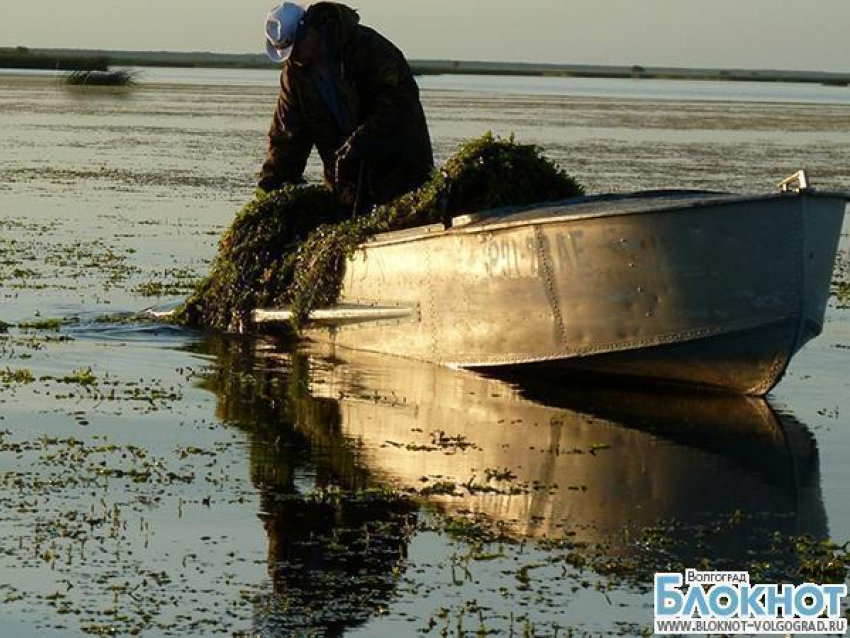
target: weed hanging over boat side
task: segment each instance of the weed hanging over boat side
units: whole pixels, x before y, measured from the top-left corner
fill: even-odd
[[[175,321],[185,325],[216,328],[231,331],[241,331],[247,322],[251,311],[257,306],[277,304],[283,297],[292,280],[298,247],[317,225],[338,222],[342,214],[338,198],[328,190],[319,186],[299,187],[288,185],[269,194],[260,194],[240,211],[233,223],[220,240],[218,253],[208,276],[175,315]]]
[[[261,195],[245,207],[223,238],[210,275],[177,314],[176,321],[184,324],[239,331],[246,326],[253,308],[288,305],[293,313],[292,325],[299,330],[313,309],[334,304],[339,299],[346,263],[364,240],[377,233],[439,222],[447,223],[457,214],[564,199],[584,194],[583,186],[547,159],[537,145],[523,145],[488,133],[461,146],[457,153],[423,186],[373,210],[370,214],[356,218],[346,218],[336,197],[320,187],[299,188],[288,186],[267,195]]]
[[[420,188],[377,208],[367,216],[317,230],[300,248],[296,260],[295,279],[285,299],[293,313],[292,322],[298,331],[314,308],[331,305],[337,301],[341,289],[345,263],[354,253],[358,245],[376,233],[440,222],[448,224],[452,216],[503,207],[563,199],[584,194],[584,187],[545,157],[539,146],[518,144],[513,137],[505,139],[486,134],[460,147],[457,153]]]

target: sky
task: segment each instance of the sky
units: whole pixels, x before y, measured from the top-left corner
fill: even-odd
[[[398,45],[410,59],[447,59],[691,67],[796,69],[850,72],[850,0],[351,0],[350,5],[360,10],[363,23],[378,30]],[[0,0],[0,46],[16,46],[101,49],[199,51],[244,53],[262,51],[262,26],[272,0]]]

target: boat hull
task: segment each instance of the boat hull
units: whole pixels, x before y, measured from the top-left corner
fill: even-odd
[[[789,363],[797,330],[796,321],[786,321],[772,325],[682,342],[585,357],[570,358],[479,369],[494,376],[513,379],[525,376],[536,376],[550,378],[554,375],[565,377],[596,375],[603,381],[625,380],[637,385],[657,384],[693,386],[755,396],[763,396],[780,380]]]
[[[557,205],[491,216],[445,230],[426,228],[380,237],[364,245],[347,266],[342,303],[400,309],[391,318],[314,327],[308,336],[345,347],[399,355],[457,367],[514,372],[579,369],[701,386],[746,394],[763,395],[780,380],[793,354],[821,330],[845,207],[844,197],[809,194],[790,194],[752,198],[693,195],[632,197],[617,201]]]

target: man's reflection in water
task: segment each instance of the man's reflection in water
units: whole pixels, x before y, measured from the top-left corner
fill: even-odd
[[[410,502],[381,489],[381,483],[409,492],[441,481],[454,486],[454,493],[428,495],[431,504],[451,515],[476,515],[499,524],[511,538],[567,539],[551,546],[600,571],[629,572],[633,582],[651,582],[651,572],[708,566],[742,570],[755,565],[766,576],[780,580],[799,580],[800,557],[789,540],[805,533],[819,539],[827,535],[814,438],[802,424],[774,412],[765,401],[731,397],[528,383],[519,388],[469,373],[404,360],[352,352],[298,354],[279,350],[271,342],[217,337],[203,346],[216,359],[204,386],[218,395],[220,418],[246,431],[250,446],[252,480],[261,492],[262,520],[269,537],[269,569],[275,586],[269,609],[257,611],[265,623],[320,627],[335,634],[361,623],[393,598],[395,578],[403,568],[414,519]]]
[[[269,539],[268,566],[274,591],[258,603],[254,630],[263,635],[287,635],[299,629],[320,628],[323,635],[342,636],[346,629],[360,625],[389,604],[406,559],[408,539],[417,522],[410,501],[370,484],[368,472],[356,461],[356,453],[340,433],[339,402],[308,395],[307,357],[293,354],[286,369],[264,370],[255,355],[255,345],[247,340],[211,339],[203,350],[216,356],[213,371],[202,384],[218,396],[218,418],[245,431],[249,440],[251,477],[260,494],[260,517]]]

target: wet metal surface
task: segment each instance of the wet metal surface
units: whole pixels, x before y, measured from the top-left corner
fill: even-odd
[[[741,394],[765,394],[781,377],[792,354],[821,329],[845,207],[844,196],[790,195],[746,199],[713,195],[670,195],[562,204],[497,215],[442,232],[383,238],[366,244],[348,266],[342,299],[376,306],[392,302],[420,308],[420,314],[398,321],[342,324],[312,332],[315,337],[346,347],[405,356],[466,368],[537,367],[546,363],[555,378],[558,366],[572,365],[690,385],[709,386]],[[594,355],[617,353],[598,360]]]

